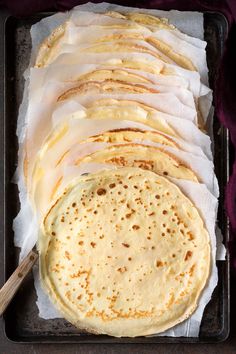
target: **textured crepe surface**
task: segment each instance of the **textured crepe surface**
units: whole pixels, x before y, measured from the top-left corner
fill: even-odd
[[[122,14],[118,12],[112,11],[110,11],[104,14],[115,18],[119,18],[131,20],[140,24],[144,25],[148,27],[159,29],[164,28],[168,29],[172,29],[176,28],[173,25],[169,24],[167,19],[163,18],[158,18],[158,17],[142,13],[135,12],[131,13]]]
[[[114,132],[114,139],[119,139],[119,143],[105,143],[108,132],[104,137],[100,134],[100,141],[86,141],[73,147],[60,151],[60,154],[54,155],[57,151],[56,145],[54,152],[42,154],[42,160],[36,161],[34,172],[32,176],[32,195],[38,210],[47,210],[53,202],[59,191],[64,180],[64,172],[67,166],[80,166],[86,164],[101,164],[112,165],[116,167],[138,167],[146,170],[150,170],[158,174],[170,177],[198,182],[199,178],[195,172],[178,158],[170,153],[160,148],[148,145],[135,143],[128,143],[120,144],[125,135],[119,134]],[[135,136],[135,132],[130,131],[126,131],[126,136],[130,139]],[[132,133],[131,137],[128,133]]]
[[[135,83],[152,83],[152,81],[146,78],[141,75],[133,74],[130,72],[124,70],[118,69],[99,69],[97,70],[96,70],[80,76],[79,78],[79,82],[85,81],[89,81],[96,80],[94,81],[105,80],[110,80],[108,79],[115,80],[128,82]]]
[[[138,167],[143,169],[150,170],[161,175],[198,182],[198,178],[194,172],[180,160],[173,156],[169,153],[158,148],[147,145],[129,143],[125,144],[119,144],[111,146],[95,152],[76,161],[76,164],[93,162],[100,163],[112,164],[123,167],[127,166],[134,167]]]
[[[152,87],[146,86],[143,84],[132,84],[126,81],[109,79],[105,79],[102,81],[89,81],[83,82],[77,86],[70,89],[58,97],[58,101],[62,101],[66,99],[72,98],[77,95],[84,94],[88,92],[92,94],[109,92],[124,93],[156,93],[160,92]]]
[[[178,144],[173,140],[169,137],[157,131],[144,131],[140,129],[134,128],[127,129],[116,129],[109,131],[107,131],[101,134],[90,137],[85,142],[99,142],[116,143],[120,143],[135,142],[135,140],[143,141],[147,140],[164,145],[173,147],[178,149]]]
[[[174,136],[178,135],[175,131],[163,118],[162,112],[159,112],[155,109],[146,105],[136,101],[126,100],[103,99],[99,99],[97,102],[93,102],[90,107],[86,110],[86,118],[91,119],[105,119],[124,120],[128,120],[145,124],[164,133]],[[78,92],[74,92],[75,96]]]
[[[172,47],[161,40],[152,36],[150,31],[145,27],[146,24],[148,28],[148,21],[153,22],[154,18],[155,17],[147,19],[147,16],[142,14],[134,14],[136,18],[132,18],[133,14],[127,14],[127,17],[134,22],[130,22],[131,27],[126,28],[126,20],[121,27],[125,33],[114,33],[114,27],[104,26],[95,26],[97,27],[95,31],[98,35],[98,38],[93,40],[95,46],[85,49],[85,52],[106,52],[107,50],[112,51],[136,51],[142,53],[148,53],[169,63],[174,62],[181,66],[190,70],[196,70],[190,59],[187,58],[179,53],[176,53]],[[40,48],[35,65],[37,67],[42,67],[51,63],[60,54],[60,45],[62,45],[66,37],[66,23],[64,26],[60,26],[54,30],[52,34],[44,41]],[[155,30],[166,28],[173,31],[173,26],[168,25],[168,21],[164,21],[156,18],[156,26]],[[105,28],[107,33],[110,29],[110,34],[103,36],[102,34]],[[111,42],[107,45],[97,45],[100,42]],[[135,29],[134,23],[136,22],[141,24],[144,26],[139,26]],[[123,17],[124,21],[126,19],[124,15]],[[141,41],[136,43],[135,40]],[[100,31],[102,31],[100,36]]]
[[[41,279],[44,287],[63,316],[78,327],[115,336],[137,336],[157,333],[171,327],[189,317],[196,307],[201,292],[207,281],[210,265],[210,254],[209,237],[198,211],[176,186],[165,178],[148,171],[144,171],[138,168],[124,168],[116,170],[105,171],[81,177],[73,181],[51,209],[45,219],[39,243]]]

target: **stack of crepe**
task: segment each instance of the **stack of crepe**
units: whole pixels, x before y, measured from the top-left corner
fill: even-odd
[[[188,196],[198,191],[211,200],[218,197],[218,190],[212,161],[211,142],[206,130],[207,119],[211,104],[211,91],[207,86],[205,42],[181,32],[165,19],[135,11],[98,13],[75,10],[70,13],[66,22],[54,29],[41,45],[30,73],[26,132],[20,153],[20,158],[28,198],[37,221],[40,262],[40,275],[43,288],[62,315],[76,327],[96,333],[130,337],[160,333],[187,319],[196,309],[211,272],[212,232],[204,222],[201,207]]]

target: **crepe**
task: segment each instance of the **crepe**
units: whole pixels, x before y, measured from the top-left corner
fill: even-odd
[[[153,82],[147,78],[146,78],[140,74],[135,74],[126,70],[116,69],[102,68],[104,69],[98,69],[87,73],[82,75],[74,79],[80,81],[78,82],[89,81],[98,81],[109,80],[124,81],[128,83],[146,83],[153,84]]]
[[[79,65],[94,64],[104,65],[108,66],[113,65],[113,66],[139,70],[148,73],[154,74],[157,79],[162,79],[161,84],[164,84],[164,80],[168,80],[169,76],[174,76],[173,84],[175,84],[175,80],[178,79],[182,86],[186,88],[186,82],[188,82],[188,86],[196,98],[198,98],[200,93],[200,77],[199,73],[181,68],[175,65],[168,64],[148,54],[142,53],[124,53],[120,52],[116,53],[111,52],[109,53],[86,53],[86,56],[81,56],[80,50],[76,47],[67,45],[65,49],[66,52],[59,56],[54,63],[56,65],[67,65],[69,66],[77,64]],[[204,86],[208,91],[210,90]]]
[[[163,18],[146,14],[135,12],[122,14],[118,12],[112,11],[110,11],[105,13],[105,15],[110,16],[115,18],[126,19],[133,21],[137,23],[145,26],[152,29],[155,27],[157,29],[163,29],[163,28],[172,30],[176,28],[171,24],[169,24],[168,20],[165,18]]]
[[[170,98],[170,94],[144,94],[140,95],[136,94],[105,94],[89,95],[89,93],[85,95],[79,95],[73,98],[73,101],[68,100],[60,102],[53,114],[53,122],[55,127],[65,121],[77,120],[77,121],[85,118],[95,120],[93,127],[97,126],[99,123],[104,125],[103,131],[113,129],[110,124],[112,118],[113,124],[123,124],[122,127],[117,126],[117,128],[127,127],[127,122],[131,127],[139,128],[143,130],[156,130],[169,135],[173,138],[181,138],[183,151],[188,151],[201,156],[205,155],[212,161],[211,141],[208,135],[201,132],[193,122],[194,116],[190,117],[184,114],[183,105],[178,108],[180,117],[174,116],[170,114],[163,113],[168,107],[173,109],[173,112],[177,110],[178,100]],[[81,120],[82,128],[84,125]],[[92,135],[97,133],[91,132]],[[90,126],[89,131],[92,131]]]
[[[67,23],[66,21],[65,23],[55,28],[49,36],[45,38],[45,39],[39,48],[35,62],[35,67],[39,67],[38,68],[46,66],[48,64],[53,61],[53,60],[56,56],[55,52],[57,51],[59,46],[62,39],[65,34]]]
[[[94,25],[90,25],[90,34],[89,38],[86,36],[87,28],[83,26],[76,26],[68,21],[54,30],[52,34],[46,39],[39,50],[39,54],[36,60],[35,66],[38,67],[44,66],[50,64],[61,52],[61,48],[69,37],[69,43],[77,46],[86,43],[91,43],[92,46],[95,45],[95,51],[106,51],[106,47],[96,44],[101,43],[109,42],[114,44],[112,51],[120,50],[119,48],[126,46],[128,48],[122,51],[128,51],[132,48],[138,51],[148,53],[167,62],[173,62],[186,69],[196,71],[196,67],[188,56],[189,52],[186,50],[183,56],[179,45],[177,52],[174,44],[167,43],[160,38],[159,37],[159,32],[157,29],[153,34],[149,29],[142,26],[135,28],[130,27],[126,28],[127,21],[124,21],[120,29],[115,26]],[[176,37],[177,41],[181,44],[185,42],[182,38]],[[87,47],[86,51],[91,51],[91,49]],[[187,41],[185,45],[191,45]],[[197,52],[201,48],[195,48]]]
[[[107,148],[96,151],[89,155],[79,159],[74,163],[77,165],[84,163],[91,163],[89,162],[112,164],[119,166],[123,166],[138,167],[155,172],[161,175],[198,182],[198,179],[195,173],[181,161],[169,153],[159,148],[153,147],[146,145],[130,143],[131,144],[119,144],[107,147]]]
[[[170,62],[169,60],[173,61],[176,64],[186,69],[193,71],[197,70],[195,66],[190,59],[183,55],[175,51],[171,46],[167,44],[163,41],[158,38],[158,33],[151,35],[148,33],[141,31],[135,31],[125,30],[118,32],[110,31],[106,30],[105,32],[103,29],[100,35],[99,26],[95,32],[99,38],[93,42],[97,43],[103,43],[110,42],[110,43],[114,42],[115,46],[117,41],[119,41],[120,45],[124,45],[126,43],[137,45],[143,48],[147,48],[145,51],[148,49],[145,42],[149,44],[153,47],[159,51],[155,54],[150,47],[150,51],[154,57],[158,57],[162,59],[166,62]],[[143,41],[143,46],[142,42],[135,44],[134,40]],[[102,47],[98,46],[99,50],[100,51]],[[91,32],[94,29],[90,28]]]
[[[125,52],[130,53],[128,52],[143,53],[148,54],[157,59],[161,60],[166,63],[172,64],[174,62],[164,54],[158,52],[152,45],[147,42],[140,40],[132,40],[128,41],[124,40],[117,40],[115,41],[107,42],[89,45],[80,46],[80,50],[82,55],[86,53],[108,53],[106,52],[114,53]]]
[[[194,206],[172,182],[149,171],[133,168],[124,168],[114,171],[104,171],[75,179],[56,202],[45,217],[38,245],[40,257],[40,274],[43,287],[57,308],[65,318],[76,326],[91,332],[107,334],[118,337],[125,336],[132,337],[159,333],[187,319],[196,309],[200,295],[208,278],[210,266],[210,254],[209,235],[197,210]]]
[[[104,132],[104,133],[89,137],[89,138],[81,142],[95,142],[118,143],[122,143],[133,142],[137,140],[140,141],[144,141],[149,140],[153,142],[158,143],[162,145],[169,146],[176,148],[179,148],[178,144],[174,140],[158,131],[144,131],[140,129],[134,128],[130,128],[126,129],[122,128],[120,129],[116,129],[109,131]]]
[[[76,165],[78,167],[86,165],[97,164],[118,167],[138,167],[152,171],[158,174],[172,178],[187,180],[198,182],[203,181],[214,194],[214,189],[212,185],[213,172],[211,163],[206,158],[198,157],[190,153],[178,150],[177,146],[173,147],[174,141],[164,136],[155,132],[146,132],[123,129],[120,131],[104,132],[94,139],[89,137],[83,141],[75,140],[75,134],[64,135],[66,131],[58,130],[58,134],[51,135],[43,147],[40,151],[33,170],[31,181],[30,195],[35,204],[39,219],[50,207],[59,194],[70,174],[71,167],[73,176]],[[201,169],[209,169],[210,165],[209,176],[205,176]],[[160,139],[164,139],[169,145],[160,145]],[[111,141],[111,133],[113,137],[113,142],[105,142],[109,138]],[[195,165],[191,164],[194,157],[196,161]],[[68,170],[67,177],[65,180],[65,171]],[[126,143],[128,139],[131,143]]]
[[[58,98],[58,102],[78,96],[86,94],[89,92],[96,94],[112,93],[119,94],[126,93],[137,94],[173,93],[175,96],[194,118],[196,120],[197,115],[195,103],[191,92],[182,88],[176,87],[169,88],[168,86],[155,84],[155,85],[148,83],[146,79],[139,75],[131,74],[130,72],[115,70],[99,70],[82,76],[87,77],[87,82],[86,79],[75,81],[73,87],[62,93]],[[97,80],[92,79],[97,77]]]
[[[34,66],[39,68],[44,67],[52,63],[55,59],[55,58],[61,54],[61,47],[66,43],[68,39],[67,34],[68,27],[75,26],[74,22],[79,19],[74,17],[72,11],[70,18],[70,20],[66,21],[52,31],[49,36],[45,38],[39,47],[35,61]],[[106,25],[105,26],[101,24],[101,28],[104,27],[108,29],[123,29],[121,30],[130,29],[135,29],[137,30],[142,27],[134,22],[128,21],[122,21],[116,19],[115,24],[113,19],[109,20],[110,16],[97,15],[91,12],[83,12],[82,16],[86,23],[81,22],[76,24],[79,25],[84,26],[89,24],[85,15],[85,13],[88,17],[90,23],[92,18],[97,23],[102,21],[102,19],[106,21]]]
[[[160,114],[156,113],[147,107],[142,104],[138,105],[136,101],[136,105],[127,102],[127,105],[115,105],[117,104],[111,105],[103,105],[91,107],[86,110],[86,118],[89,119],[104,120],[108,119],[119,120],[129,120],[145,124],[162,132],[168,134],[172,136],[176,136],[177,134],[173,128],[162,118]]]
[[[125,81],[108,79],[101,81],[90,81],[82,83],[77,86],[70,89],[65,92],[58,97],[58,101],[62,101],[67,99],[72,98],[77,95],[85,94],[88,92],[96,94],[97,93],[115,92],[118,93],[158,93],[159,91],[153,88],[151,88],[141,84],[130,84]]]
[[[126,119],[130,118],[132,120],[145,122],[151,126],[162,131],[163,128],[159,129],[157,124],[162,124],[164,127],[163,133],[164,132],[171,135],[177,135],[174,129],[168,128],[166,127],[171,125],[163,122],[168,115],[163,112],[161,106],[159,109],[152,107],[150,104],[151,99],[147,104],[142,102],[144,100],[140,96],[140,101],[133,99],[129,99],[126,94],[127,99],[116,99],[116,97],[112,95],[110,98],[102,98],[95,100],[88,106],[87,111],[87,117],[92,118],[103,119],[109,115],[110,115],[109,119]],[[195,111],[190,109],[192,107],[186,107],[186,113],[182,112],[186,119],[195,122],[196,115],[190,114]],[[121,86],[120,90],[122,91],[124,88],[124,92],[119,92],[118,94],[125,94],[125,89],[129,90],[129,94],[132,93],[137,96],[137,93],[134,92],[137,88],[132,86],[128,87],[128,85]],[[72,91],[64,94],[57,100],[62,101],[72,94],[75,98],[78,94],[78,90],[77,92]],[[102,84],[102,88],[106,93],[107,86],[103,85]],[[152,123],[153,120],[157,121],[159,123]],[[114,89],[114,93],[117,94],[118,93]],[[101,86],[98,85],[98,91]],[[95,95],[99,94],[96,91]],[[95,87],[92,88],[96,89]]]

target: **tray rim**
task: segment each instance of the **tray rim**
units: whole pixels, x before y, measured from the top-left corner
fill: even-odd
[[[213,343],[225,341],[228,338],[230,330],[230,257],[228,248],[229,234],[229,221],[226,215],[225,245],[226,247],[226,260],[217,261],[217,264],[222,263],[226,264],[225,275],[226,275],[227,293],[227,308],[224,308],[223,315],[224,321],[223,330],[215,337],[169,337],[165,336],[151,337],[139,337],[133,338],[125,337],[119,338],[106,336],[102,339],[103,335],[98,335],[96,340],[82,337],[84,336],[74,335],[70,339],[70,335],[66,335],[59,337],[55,335],[49,336],[32,336],[28,337],[20,336],[19,339],[9,335],[6,330],[6,319],[5,315],[3,316],[4,322],[4,335],[9,342],[23,344],[29,343],[52,344],[58,343],[67,344],[139,344],[155,344],[200,343]],[[7,281],[7,272],[6,261],[7,257],[6,238],[6,154],[6,147],[7,143],[6,130],[6,122],[7,118],[6,107],[6,93],[7,65],[5,65],[6,61],[6,28],[10,19],[19,20],[18,18],[9,14],[5,14],[3,17],[4,26],[3,39],[3,57],[4,63],[2,72],[4,81],[3,104],[3,138],[4,142],[3,151],[3,166],[4,170],[3,177],[3,230],[3,244],[4,248],[3,252],[4,264],[4,281]],[[224,20],[226,27],[225,34],[228,34],[228,21],[223,13],[215,11],[203,11],[202,14],[213,14],[219,16]],[[48,11],[46,12],[42,12],[32,15],[31,18],[40,18],[53,15],[57,11]],[[227,182],[229,178],[229,161],[227,160],[226,170]],[[228,140],[229,137],[229,133],[228,129],[222,126],[222,128]],[[226,150],[227,159],[229,157],[229,144],[227,139]],[[29,19],[29,17],[22,17],[20,20]],[[158,342],[154,340],[158,338]]]

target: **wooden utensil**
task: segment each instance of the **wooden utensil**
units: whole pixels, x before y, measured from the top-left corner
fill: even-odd
[[[33,266],[36,262],[38,258],[38,254],[36,250],[31,250],[27,256],[20,264],[0,290],[0,316],[2,315],[15,295],[17,291],[27,275],[31,270]]]

